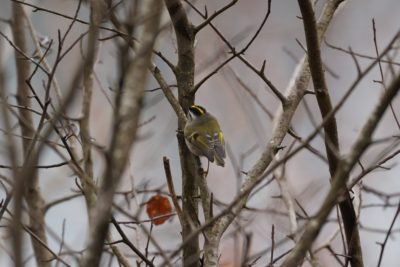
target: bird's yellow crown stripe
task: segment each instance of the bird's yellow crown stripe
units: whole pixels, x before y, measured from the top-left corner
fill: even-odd
[[[192,105],[191,108],[198,110],[200,114],[204,114],[205,112],[203,111],[205,110],[195,105]]]

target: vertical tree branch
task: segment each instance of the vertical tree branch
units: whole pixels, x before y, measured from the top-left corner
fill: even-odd
[[[309,0],[298,0],[302,16],[304,27],[308,53],[308,59],[317,100],[321,115],[324,120],[332,110],[332,105],[327,85],[325,79],[319,44],[316,21],[312,5]],[[348,251],[348,256],[353,267],[363,267],[362,253],[356,215],[349,192],[345,193],[345,201],[340,202],[339,206],[341,213],[346,236]],[[334,177],[337,167],[339,163],[340,151],[337,126],[335,117],[333,114],[324,125],[325,139],[325,144],[331,177]]]
[[[13,219],[16,223],[13,223],[13,234],[16,241],[21,235],[21,224],[20,224],[22,216],[22,199],[24,195],[25,184],[32,184],[31,180],[35,178],[32,174],[35,173],[38,160],[44,150],[47,142],[32,143],[38,140],[32,137],[23,139],[32,140],[31,146],[29,149],[30,153],[26,157],[22,168],[17,171],[15,175],[15,180],[13,187],[12,195],[15,196],[14,207],[14,214]],[[41,140],[48,140],[51,134],[55,131],[59,134],[56,124],[65,113],[66,108],[70,105],[77,91],[76,88],[80,85],[82,73],[82,68],[78,67],[71,79],[71,82],[65,95],[64,100],[52,116],[47,115],[43,113],[41,115],[42,117],[46,115],[51,126],[46,128],[41,135]],[[35,239],[38,245],[42,245],[44,249],[48,250],[46,246],[43,246],[44,242],[35,233]],[[73,167],[77,167],[76,171],[80,176],[83,172],[78,168],[81,166],[73,164]],[[16,266],[23,266],[21,260],[22,259],[17,259]],[[45,113],[46,111],[39,99],[37,100]],[[53,259],[52,257],[46,259],[45,265]],[[15,49],[19,54],[20,50]],[[46,211],[46,205],[43,210]],[[16,249],[19,248],[15,245]],[[29,108],[24,110],[30,110]],[[29,215],[32,215],[30,211]]]
[[[85,177],[80,177],[88,211],[90,213],[97,199],[95,189],[93,186],[95,183],[93,179],[93,166],[91,148],[92,150],[92,140],[90,130],[90,120],[93,84],[93,78],[95,65],[98,54],[99,46],[98,42],[100,26],[105,14],[106,8],[105,3],[101,1],[93,0],[89,3],[91,3],[90,23],[88,36],[87,51],[83,74],[83,89],[82,112],[80,122],[80,133],[83,156],[83,168],[86,175]],[[131,266],[128,261],[120,251],[118,247],[112,244],[112,234],[108,232],[106,238],[112,251],[122,266],[127,267]],[[89,225],[93,224],[93,217],[89,216]]]
[[[26,199],[30,215],[29,220],[29,226],[32,231],[43,243],[47,245],[47,239],[45,231],[45,204],[40,190],[38,172],[35,170],[30,174],[32,178],[27,181],[17,181],[25,184],[22,186],[17,186],[17,188],[24,188],[24,193],[18,192],[16,201],[19,203],[15,208],[22,209],[21,201],[24,195]],[[25,80],[29,78],[29,62],[22,59],[16,53],[17,83],[17,101],[18,105],[27,107],[31,106],[29,90]],[[12,29],[15,45],[22,51],[27,52],[26,45],[24,19],[23,21],[24,14],[22,6],[13,2],[12,7],[13,16]],[[34,129],[31,112],[23,109],[19,109],[19,117],[22,136],[33,137],[35,133],[31,130]],[[50,266],[51,254],[46,250],[44,246],[35,240],[31,238],[38,266]],[[27,158],[27,154],[31,144],[31,140],[27,139],[22,139],[25,161]],[[20,220],[19,216],[15,219]]]
[[[145,18],[138,48],[135,58],[131,60],[124,76],[123,86],[120,90],[120,101],[118,110],[115,114],[115,118],[112,137],[109,151],[106,156],[107,164],[97,202],[91,212],[92,223],[89,236],[87,252],[82,261],[82,266],[90,267],[99,265],[105,238],[108,231],[108,227],[111,216],[111,210],[114,194],[117,186],[121,178],[130,154],[131,148],[135,139],[141,107],[144,89],[147,82],[147,70],[149,66],[154,42],[158,32],[162,8],[162,2],[158,0],[150,0],[143,2],[142,16]]]
[[[13,256],[14,262],[16,267],[22,266],[22,242],[21,233],[22,231],[19,223],[14,223],[11,228],[11,232],[13,236],[12,242],[13,252],[14,252]],[[6,146],[7,155],[12,167],[12,172],[14,177],[18,177],[18,169],[17,171],[18,159],[17,161],[18,154],[16,150],[16,144],[14,139],[11,134],[6,136],[7,139]],[[3,54],[3,48],[0,44],[0,99],[6,104],[6,98],[5,75],[4,76],[5,71],[1,63]],[[7,132],[11,132],[12,127],[10,115],[9,111],[6,105],[2,103],[1,108],[1,114],[3,121],[4,126]],[[13,193],[12,191],[7,193],[6,199],[2,203],[0,213],[0,220],[2,219],[7,208],[12,198]],[[19,179],[13,182],[16,184]],[[20,198],[19,202],[23,201]]]
[[[356,141],[352,147],[348,156],[341,160],[336,170],[335,175],[332,180],[332,186],[318,212],[307,224],[304,232],[299,241],[281,265],[283,267],[290,267],[299,265],[308,250],[318,235],[321,229],[332,210],[339,200],[347,190],[346,183],[350,172],[361,156],[371,143],[372,135],[386,110],[392,100],[396,95],[400,89],[400,75],[398,75],[392,82],[386,91],[382,95],[378,101],[378,103],[368,118],[367,122],[364,125]]]
[[[97,40],[99,35],[99,27],[103,18],[104,8],[104,3],[100,1],[91,1],[90,23],[88,37],[86,61],[84,61],[83,76],[83,86],[82,109],[81,118],[79,122],[80,126],[80,134],[82,146],[83,158],[83,169],[87,178],[93,180],[93,166],[91,152],[91,147],[90,120],[90,115],[93,85],[93,75],[96,59],[98,52],[98,44]],[[87,179],[81,177],[83,190],[88,210],[90,211],[95,202],[96,197],[93,186],[89,185]],[[91,220],[88,224],[92,224]]]
[[[195,35],[193,26],[188,19],[185,11],[180,0],[164,0],[172,21],[177,40],[178,52],[178,63],[175,69],[176,80],[178,87],[178,100],[184,112],[187,113],[189,108],[194,102],[195,96],[193,91],[195,66],[194,45]],[[190,152],[186,146],[183,135],[178,133],[177,137],[178,141],[181,166],[182,176],[182,206],[183,212],[191,221],[185,222],[182,226],[182,239],[185,240],[193,230],[192,223],[197,223],[198,219],[198,188],[197,180],[201,179],[200,168],[200,161]],[[183,266],[199,266],[199,247],[198,238],[195,238],[183,248]],[[183,131],[185,122],[180,119],[178,122],[178,131]]]

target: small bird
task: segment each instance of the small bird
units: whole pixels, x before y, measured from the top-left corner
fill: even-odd
[[[184,129],[184,133],[185,141],[190,151],[197,156],[204,156],[211,162],[215,161],[218,166],[225,166],[224,158],[226,157],[224,136],[215,117],[206,111],[206,109],[197,105],[192,105],[189,109],[187,122]]]

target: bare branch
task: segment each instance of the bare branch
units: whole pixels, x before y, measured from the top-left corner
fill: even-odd
[[[326,118],[333,108],[324,74],[323,66],[319,44],[317,28],[313,8],[310,0],[299,0],[298,2],[301,10],[305,33],[307,46],[308,59],[315,92],[322,118]],[[363,267],[362,254],[360,240],[357,224],[357,219],[350,194],[346,193],[346,200],[339,203],[341,213],[346,235],[348,252],[353,267]],[[325,137],[325,146],[328,158],[329,170],[332,177],[334,177],[339,161],[340,152],[337,125],[335,116],[331,116],[324,125]]]
[[[97,266],[99,263],[104,240],[107,234],[113,199],[116,188],[120,180],[129,156],[130,150],[135,140],[144,89],[147,81],[147,77],[146,72],[149,65],[155,38],[158,32],[161,13],[162,2],[157,0],[146,1],[143,7],[144,9],[142,14],[145,16],[151,16],[151,20],[144,21],[143,30],[135,59],[130,62],[125,74],[123,83],[118,100],[118,111],[115,112],[115,117],[116,123],[114,124],[113,135],[111,141],[110,150],[107,154],[107,165],[104,175],[103,183],[96,203],[91,214],[93,224],[90,230],[87,253],[83,259],[82,266]]]
[[[153,267],[154,267],[154,265],[146,256],[141,253],[139,249],[134,246],[134,245],[129,239],[119,225],[119,223],[114,219],[116,218],[112,217],[111,220],[112,223],[117,230],[121,237],[123,242],[132,249],[132,251],[142,259],[148,266]]]
[[[306,252],[310,247],[320,231],[332,209],[337,203],[341,195],[346,192],[346,184],[349,173],[357,162],[360,157],[370,144],[372,136],[378,124],[387,108],[400,89],[400,74],[390,85],[386,91],[382,95],[373,111],[364,125],[356,141],[352,147],[348,156],[341,160],[340,161],[335,174],[332,180],[332,186],[321,207],[317,213],[306,226],[305,230],[300,239],[292,251],[285,260],[282,265],[284,267],[297,266],[304,257]]]
[[[175,208],[177,214],[179,219],[181,222],[181,224],[183,224],[183,220],[185,220],[184,215],[178,201],[175,191],[173,180],[170,168],[169,160],[167,157],[163,157],[163,161],[164,169],[168,186],[169,191],[171,195],[171,198]]]
[[[75,21],[82,24],[89,25],[90,25],[90,23],[86,21],[79,19],[75,17],[69,16],[55,11],[48,9],[22,1],[18,0],[10,0],[13,2],[18,3],[22,5],[28,6],[34,9],[34,12],[41,11],[48,13],[53,14],[60,17],[70,20]],[[101,29],[116,33],[117,34],[123,36],[125,36],[125,34],[117,30],[110,28],[102,26],[100,26],[100,30]]]
[[[372,22],[373,30],[373,39],[376,55],[379,59],[379,53],[378,49],[376,28],[375,24],[375,20],[373,18]],[[383,86],[384,89],[386,89],[386,85],[385,84],[383,70],[381,62],[381,60],[378,60],[378,64],[381,78],[381,82]],[[400,127],[400,123],[397,117],[394,109],[392,104],[390,104],[390,109],[394,119],[398,127],[399,129]]]
[[[21,178],[16,181],[15,188],[16,202],[15,207],[16,211],[15,216],[15,224],[19,224],[21,220],[23,198],[25,198],[31,213],[29,225],[32,232],[41,240],[43,244],[32,238],[32,243],[35,254],[35,258],[38,265],[46,267],[50,265],[49,258],[51,257],[49,251],[44,248],[47,244],[47,239],[45,230],[44,209],[44,201],[39,184],[38,170],[33,168],[30,174],[30,178],[24,181]],[[31,107],[31,102],[29,96],[29,89],[25,82],[29,75],[29,61],[21,60],[17,54],[15,54],[17,74],[17,101],[19,106]],[[12,5],[13,19],[11,23],[15,45],[25,54],[27,50],[23,16],[23,7],[18,4],[14,3]],[[33,121],[31,112],[23,109],[19,109],[20,117],[25,121],[21,125],[21,134],[24,136],[33,137],[33,141],[26,139],[22,139],[22,143],[25,160],[29,158],[32,149],[36,142],[39,131],[33,132]],[[43,114],[40,121],[44,120]]]
[[[310,76],[310,72],[308,68],[308,64],[303,59],[300,69],[295,74],[293,80],[296,80],[296,83],[290,85],[287,99],[290,99],[278,113],[274,118],[274,128],[272,133],[272,137],[267,144],[266,148],[259,159],[254,165],[248,173],[245,181],[241,188],[241,192],[245,193],[249,189],[260,182],[264,177],[263,172],[271,162],[274,154],[278,151],[278,148],[290,127],[290,121],[298,104],[302,97],[302,93],[307,89]],[[229,213],[221,217],[215,225],[217,235],[218,234],[222,234],[238,213],[244,206],[247,200],[248,194],[244,194],[238,202],[234,206],[231,213]],[[319,22],[319,36],[323,36],[337,8],[342,1],[340,0],[329,1],[325,6]],[[317,38],[320,40],[323,38]]]
[[[187,147],[182,132],[184,128],[186,121],[180,111],[179,106],[182,108],[183,114],[187,113],[190,106],[194,104],[195,98],[195,91],[193,91],[194,84],[195,64],[195,53],[194,49],[195,35],[194,28],[187,16],[186,11],[183,7],[181,0],[164,0],[166,6],[174,28],[178,49],[178,63],[175,69],[175,75],[178,88],[178,99],[179,105],[173,100],[171,92],[161,84],[160,84],[168,100],[172,105],[178,116],[178,132],[177,136],[179,149],[182,177],[182,210],[186,219],[182,227],[182,239],[186,240],[189,235],[193,232],[193,225],[198,223],[198,199],[196,196],[198,193],[198,182],[202,177],[200,162],[199,158],[194,156]],[[186,244],[183,250],[183,266],[198,266],[200,255],[198,235],[191,242]]]
[[[208,14],[206,12],[205,17],[207,19],[197,26],[195,28],[195,33],[199,32],[202,29],[206,26],[211,23],[211,21],[227,10],[231,7],[235,5],[238,1],[239,0],[233,0],[218,10],[213,13],[212,15],[207,18]]]

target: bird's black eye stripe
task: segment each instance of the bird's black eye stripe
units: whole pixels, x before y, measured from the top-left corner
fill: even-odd
[[[193,105],[189,108],[190,112],[191,112],[195,115],[197,116],[201,116],[201,115],[205,114],[206,110],[203,107],[199,106]]]

